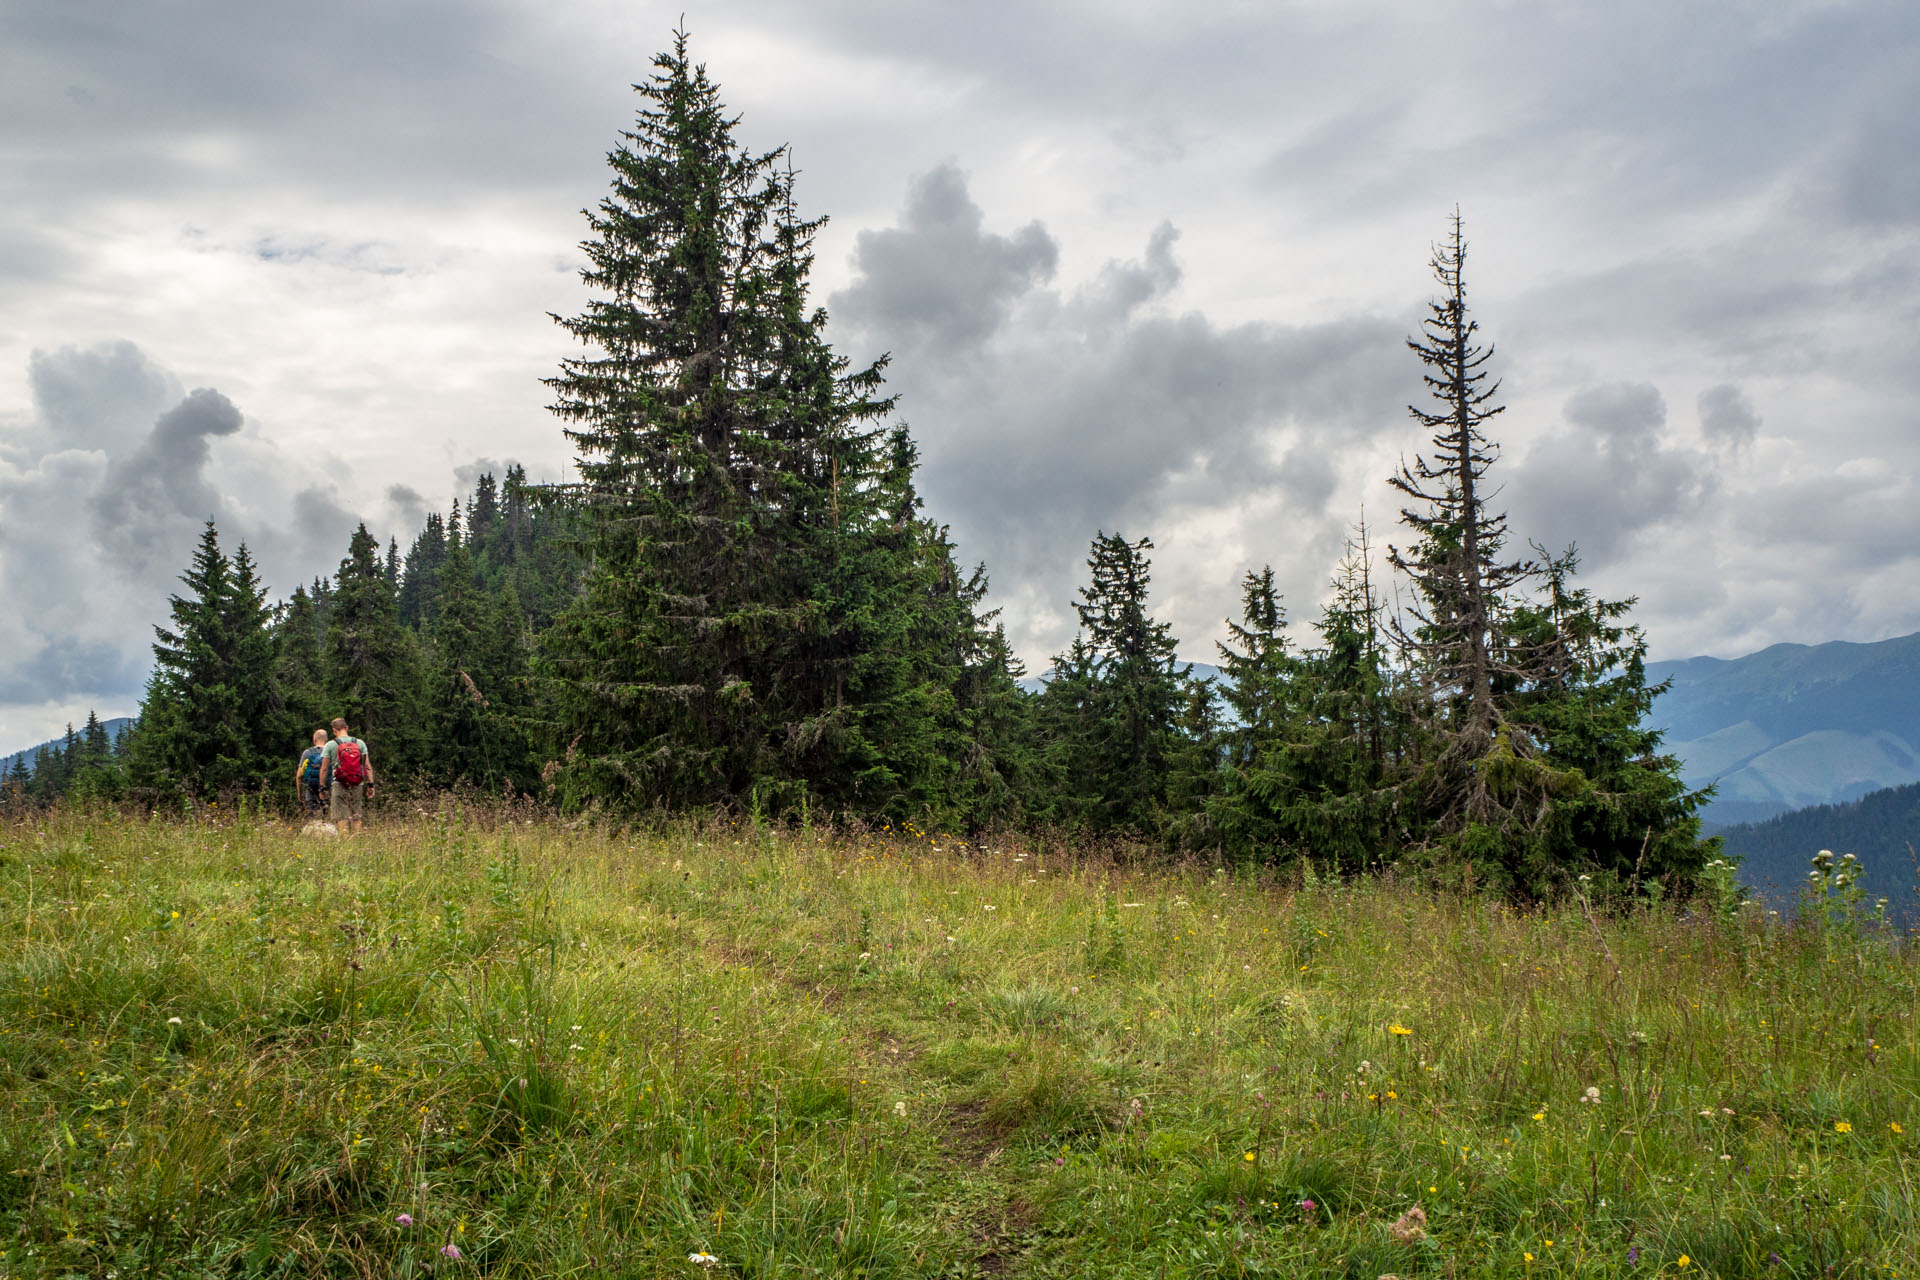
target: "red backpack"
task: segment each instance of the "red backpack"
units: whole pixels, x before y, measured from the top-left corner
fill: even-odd
[[[363,752],[361,746],[356,741],[344,740],[337,744],[337,755],[333,775],[334,780],[345,786],[360,785],[365,779]]]

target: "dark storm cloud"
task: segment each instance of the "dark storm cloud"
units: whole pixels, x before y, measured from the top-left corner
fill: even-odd
[[[394,524],[405,529],[413,529],[423,524],[429,505],[425,497],[408,485],[398,483],[389,486],[386,492],[387,504],[394,517]]]
[[[114,458],[91,502],[97,538],[117,566],[139,575],[156,566],[177,566],[183,563],[175,538],[167,536],[192,522],[219,518],[223,502],[204,474],[212,455],[210,438],[236,434],[243,426],[240,411],[219,391],[200,387],[159,418],[149,436],[135,450]]]
[[[984,214],[970,197],[964,175],[949,164],[912,180],[899,227],[859,232],[852,260],[860,282],[834,298],[837,314],[852,327],[910,348],[930,343],[946,348],[974,346],[1001,325],[1011,304],[1035,285],[1051,279],[1058,262],[1058,246],[1039,223],[1030,223],[1008,237],[983,231]]]
[[[32,412],[0,423],[0,596],[9,606],[0,613],[0,707],[49,707],[61,719],[97,706],[103,715],[130,713],[149,670],[152,633],[209,517],[216,519],[227,552],[248,543],[268,587],[277,595],[336,567],[359,516],[330,482],[319,480],[262,434],[250,432],[240,408],[217,389],[199,388],[181,397],[175,377],[128,341],[34,353],[27,378],[34,397]],[[421,509],[419,496],[399,484],[389,496],[395,518],[386,530],[410,537]]]
[[[1715,482],[1708,458],[1698,452],[1674,447],[1668,439],[1666,401],[1657,388],[1647,383],[1614,383],[1588,388],[1572,396],[1564,407],[1565,424],[1535,441],[1520,465],[1512,470],[1506,493],[1515,537],[1534,540],[1554,553],[1571,544],[1579,546],[1585,566],[1601,569],[1625,553],[1637,537],[1665,523],[1697,511]]]
[[[1141,258],[1106,263],[1083,287],[1065,292],[1044,288],[1058,253],[1046,228],[1031,224],[1011,236],[992,232],[958,172],[946,168],[914,183],[897,227],[862,234],[855,249],[855,280],[829,308],[863,346],[896,345],[892,378],[925,452],[924,484],[931,509],[953,524],[964,554],[985,556],[1004,598],[1020,599],[1024,613],[1008,618],[1017,639],[1033,651],[1061,641],[1058,629],[1088,542],[1101,529],[1155,535],[1165,553],[1178,553],[1182,526],[1199,519],[1281,518],[1289,529],[1284,539],[1243,528],[1233,536],[1274,559],[1298,543],[1327,543],[1347,515],[1328,511],[1341,449],[1374,438],[1396,415],[1410,375],[1400,358],[1401,329],[1383,320],[1358,315],[1309,326],[1217,325],[1203,315],[1164,306],[1180,279],[1174,227],[1163,225],[1150,234]],[[1206,635],[1227,606],[1242,563],[1216,563],[1204,582],[1189,582],[1178,611],[1188,635]]]

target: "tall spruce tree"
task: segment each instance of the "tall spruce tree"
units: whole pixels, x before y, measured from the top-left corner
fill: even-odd
[[[825,342],[825,313],[807,303],[816,221],[800,218],[782,151],[751,153],[739,142],[714,85],[677,32],[673,49],[656,58],[635,126],[610,156],[615,188],[590,215],[585,282],[599,294],[563,325],[589,349],[548,382],[578,457],[579,480],[558,493],[572,506],[588,568],[580,593],[545,637],[540,672],[554,708],[555,783],[566,802],[632,806],[734,803],[786,808],[805,802],[875,812],[935,808],[948,788],[932,780],[951,758],[953,673],[934,655],[965,646],[974,618],[951,567],[914,511],[912,460],[876,424],[889,410],[878,365],[855,370]],[[945,605],[928,604],[927,575],[945,582]]]
[[[1479,326],[1468,310],[1464,266],[1468,249],[1457,210],[1448,241],[1436,247],[1430,264],[1442,296],[1431,302],[1421,335],[1407,342],[1424,367],[1423,378],[1435,407],[1408,406],[1413,418],[1431,432],[1432,454],[1419,454],[1388,479],[1413,504],[1402,509],[1401,518],[1416,537],[1409,551],[1390,548],[1390,562],[1412,580],[1411,626],[1395,623],[1396,634],[1429,686],[1429,695],[1439,714],[1432,725],[1437,746],[1429,791],[1443,826],[1502,825],[1513,815],[1481,762],[1515,749],[1495,696],[1495,684],[1512,671],[1503,665],[1499,631],[1507,594],[1527,579],[1534,567],[1505,555],[1506,519],[1487,504],[1494,490],[1486,477],[1499,452],[1481,428],[1503,410],[1489,367],[1495,350],[1478,339]]]
[[[244,546],[231,561],[221,550],[214,521],[208,521],[190,567],[181,579],[188,593],[170,597],[171,626],[156,627],[155,672],[150,680],[129,751],[131,782],[149,800],[182,794],[214,796],[255,789],[270,766],[264,746],[271,728],[268,716],[271,650],[264,593]]]

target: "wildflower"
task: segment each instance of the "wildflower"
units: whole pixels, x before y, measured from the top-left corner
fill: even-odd
[[[1896,1120],[1888,1123],[1890,1131],[1896,1135],[1904,1134],[1903,1127]]]
[[[908,1113],[905,1101],[897,1101],[894,1105],[893,1110],[893,1114],[897,1117],[904,1119]]]
[[[688,1262],[707,1268],[711,1268],[720,1264],[720,1260],[717,1256],[704,1252],[695,1252],[688,1255]]]
[[[1839,1133],[1851,1133],[1853,1127],[1850,1122],[1844,1121],[1836,1121],[1834,1124],[1834,1130]]]
[[[1544,1111],[1534,1112],[1532,1116],[1532,1119],[1537,1122],[1544,1121],[1545,1117]]]
[[[991,912],[997,909],[994,904],[984,904],[984,910]]]
[[[442,1247],[439,1251],[440,1255],[452,1260],[458,1260],[463,1256],[457,1245],[450,1242]]]
[[[1683,1253],[1676,1259],[1676,1264],[1679,1269],[1684,1270],[1688,1268],[1691,1264],[1691,1260],[1689,1256]]]
[[[1523,1252],[1523,1260],[1527,1263],[1531,1263],[1535,1260],[1534,1255],[1530,1252]]]
[[[1243,1160],[1247,1162],[1254,1162],[1256,1159],[1256,1153],[1250,1150],[1244,1153]]]
[[[1637,1263],[1639,1256],[1639,1249],[1637,1245],[1631,1245],[1627,1252],[1626,1259],[1629,1264],[1633,1264]]]
[[[414,1224],[414,1220],[410,1214],[404,1213],[400,1213],[394,1218],[394,1222],[401,1227],[410,1227]]]
[[[1317,1207],[1315,1201],[1309,1198],[1298,1201],[1298,1206],[1304,1211],[1309,1214],[1314,1213]]]
[[[1410,1244],[1418,1240],[1424,1235],[1427,1224],[1427,1216],[1419,1205],[1414,1205],[1388,1227],[1395,1240],[1403,1244]]]
[[[168,1025],[181,1025],[182,1019],[176,1015],[172,1017],[169,1017],[167,1021]]]
[[[1412,1030],[1396,1023],[1390,1025],[1388,1029],[1391,1034],[1397,1036],[1409,1036],[1413,1034]]]
[[[1597,1105],[1601,1100],[1600,1089],[1596,1086],[1589,1086],[1580,1098],[1581,1103]]]

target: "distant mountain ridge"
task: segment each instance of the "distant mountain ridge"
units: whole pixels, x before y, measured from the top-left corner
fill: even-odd
[[[1656,701],[1650,720],[1666,733],[1666,749],[1683,760],[1683,777],[1693,786],[1715,783],[1719,790],[1703,815],[1712,824],[1758,822],[1801,807],[1847,803],[1878,790],[1920,781],[1920,633],[1874,643],[1779,644],[1738,659],[1697,658],[1648,664],[1649,681],[1673,680],[1673,689]]]
[[[37,753],[43,748],[56,750],[62,748],[65,735],[21,750],[0,758],[0,777],[4,777],[13,770],[16,761],[23,761],[30,773]],[[115,741],[124,728],[132,726],[134,717],[117,717],[102,722],[109,741]],[[80,727],[76,724],[76,734]]]

